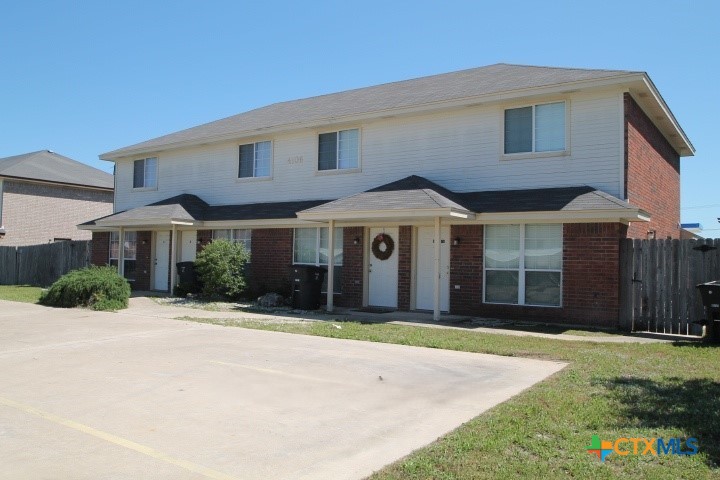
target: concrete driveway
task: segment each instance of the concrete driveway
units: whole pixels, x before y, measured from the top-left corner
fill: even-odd
[[[562,363],[230,328],[167,319],[76,310],[51,309],[34,305],[0,301],[0,478],[96,478],[330,479],[361,478],[426,444],[564,367]]]

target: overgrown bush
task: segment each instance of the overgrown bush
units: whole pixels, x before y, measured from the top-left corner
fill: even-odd
[[[221,296],[230,299],[238,299],[246,288],[245,267],[249,259],[249,254],[241,243],[235,243],[224,240],[215,240],[204,248],[197,256],[195,263],[195,270],[202,285],[202,294],[208,297],[214,297]]]
[[[118,274],[115,267],[108,266],[104,267],[90,266],[92,267],[71,271],[59,279],[40,297],[40,303],[45,305],[66,308],[71,308],[81,306],[87,306],[97,310],[116,310],[127,308],[130,294],[130,284]]]

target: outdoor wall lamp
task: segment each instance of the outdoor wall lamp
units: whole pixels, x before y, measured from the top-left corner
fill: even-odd
[[[360,237],[355,237],[353,241],[354,246],[355,245],[359,245],[360,243]]]
[[[654,240],[656,237],[656,231],[654,230],[648,230],[647,233],[647,239],[650,240]]]
[[[461,241],[460,237],[456,237],[453,241],[453,245],[457,246],[458,245],[462,242]]]

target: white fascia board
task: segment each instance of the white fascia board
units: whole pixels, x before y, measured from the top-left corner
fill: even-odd
[[[630,210],[626,209],[606,209],[602,210],[568,211],[530,212],[485,213],[476,215],[476,221],[480,223],[509,222],[525,223],[538,221],[545,222],[553,221],[565,223],[581,222],[584,223],[589,221],[596,222],[646,222],[650,221],[650,215],[639,209]]]
[[[239,141],[244,138],[281,133],[287,133],[298,130],[333,126],[346,123],[350,124],[380,118],[386,116],[406,116],[421,113],[429,113],[456,108],[474,106],[527,97],[575,92],[581,89],[599,88],[632,83],[643,79],[644,73],[628,73],[602,79],[586,80],[556,84],[547,86],[519,89],[451,100],[432,102],[414,106],[384,109],[360,114],[325,118],[306,122],[298,122],[257,129],[210,136],[145,148],[122,148],[99,155],[100,160],[113,161],[137,155],[157,154],[163,151],[194,146],[232,141]]]
[[[255,219],[257,220],[215,221],[207,221],[203,222],[203,229],[219,229],[242,228],[294,228],[299,227],[318,226],[317,221],[309,221],[297,219]]]
[[[149,227],[170,227],[174,224],[176,225],[189,226],[193,225],[197,226],[202,225],[202,222],[193,222],[185,220],[179,220],[163,218],[159,218],[155,219],[148,219],[128,221],[126,220],[110,220],[106,221],[100,220],[96,222],[97,225],[103,227],[125,227],[129,228],[146,226]]]
[[[417,218],[451,217],[469,219],[475,218],[475,213],[449,208],[438,208],[436,209],[407,209],[385,210],[350,211],[340,212],[297,212],[298,218],[305,220],[326,221],[331,219],[340,221],[345,220],[383,220]]]
[[[672,126],[675,133],[679,138],[683,145],[680,152],[682,156],[693,156],[695,153],[695,148],[687,136],[667,104],[649,77],[645,75],[643,78],[643,85],[645,90],[649,93],[657,107],[669,121]],[[652,118],[650,119],[655,123]],[[670,143],[675,143],[671,141]]]

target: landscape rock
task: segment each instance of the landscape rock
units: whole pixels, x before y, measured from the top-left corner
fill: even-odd
[[[283,296],[279,294],[275,293],[267,293],[257,299],[258,305],[264,307],[280,307],[285,305],[285,300]]]

